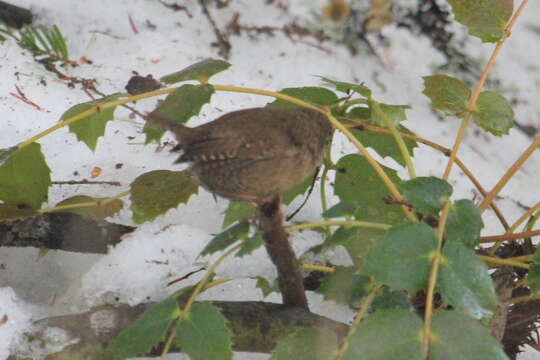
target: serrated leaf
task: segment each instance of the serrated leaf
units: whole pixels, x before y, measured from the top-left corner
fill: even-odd
[[[122,200],[116,199],[109,201],[108,198],[95,198],[84,195],[77,195],[66,199],[56,204],[56,206],[71,205],[102,201],[107,200],[105,203],[99,203],[94,206],[88,206],[76,208],[62,209],[58,211],[68,212],[77,214],[86,219],[94,221],[100,221],[110,216],[113,216],[119,212],[123,206]]]
[[[16,146],[11,146],[13,147],[0,149],[0,166],[2,166],[9,158],[13,153],[17,151],[18,147]]]
[[[331,105],[336,103],[338,99],[335,93],[325,88],[319,87],[299,87],[297,88],[285,88],[279,91],[279,93],[300,99],[314,105],[321,106]],[[297,107],[299,106],[282,99],[277,99],[272,102],[265,105],[270,108],[288,108]]]
[[[264,240],[262,235],[259,231],[255,235],[244,240],[244,242],[242,246],[238,251],[235,256],[238,257],[242,257],[250,254],[254,251],[260,247],[264,245]]]
[[[371,309],[375,311],[381,309],[400,309],[411,310],[412,306],[408,295],[406,291],[398,290],[400,291],[394,291],[390,290],[387,286],[383,286],[381,291],[377,294],[372,303]]]
[[[223,219],[222,229],[223,229],[236,222],[252,217],[255,213],[255,208],[253,204],[249,202],[243,201],[230,201],[228,206],[225,212],[224,221]]]
[[[286,191],[282,195],[282,202],[287,205],[291,203],[297,196],[302,195],[308,190],[313,182],[314,176],[315,176],[315,172],[308,176],[301,182],[295,185]]]
[[[172,84],[183,81],[194,80],[202,82],[207,82],[210,77],[229,68],[231,64],[222,60],[208,58],[191,65],[177,72],[161,77],[160,81],[167,84]]]
[[[331,300],[339,304],[352,305],[365,295],[366,295],[366,288],[370,281],[368,277],[357,274],[357,267],[349,267],[337,266],[334,272],[327,275],[321,280],[320,285],[316,292],[323,295],[325,300]]]
[[[185,123],[192,117],[199,114],[203,106],[210,102],[212,96],[215,92],[213,86],[209,85],[197,85],[185,84],[171,92],[165,99],[149,116],[150,120],[154,116],[168,121],[172,123]],[[158,130],[162,127],[156,124],[145,126],[147,136],[149,136],[146,141],[147,143],[154,140],[159,141],[164,132]]]
[[[432,335],[431,348],[429,360],[455,359],[464,360],[509,360],[498,342],[492,337],[488,328],[481,325],[478,321],[463,314],[457,311],[439,311],[433,315],[432,322]]]
[[[159,143],[166,131],[166,129],[155,124],[149,123],[151,122],[146,122],[143,128],[143,132],[145,135],[145,145],[154,142]]]
[[[397,225],[387,231],[382,238],[378,239],[365,257],[364,265],[361,270],[362,274],[372,276],[376,282],[389,286],[393,290],[399,290],[403,289],[413,293],[418,290],[426,287],[431,265],[432,257],[437,247],[438,240],[434,230],[427,225],[422,223]]]
[[[42,203],[48,200],[48,188],[51,184],[50,173],[51,172],[42,153],[40,144],[34,142],[23,148],[15,151],[7,150],[11,153],[0,167],[0,200],[6,205],[12,205],[16,206],[21,210],[28,209],[39,209]]]
[[[257,276],[256,288],[260,289],[263,295],[263,297],[266,297],[273,292],[279,292],[279,288],[278,283],[276,278],[271,284],[267,279],[263,278],[265,277]]]
[[[390,135],[377,133],[368,131],[351,130],[355,137],[359,139],[364,146],[369,147],[376,151],[382,158],[391,157],[402,166],[405,166],[405,161],[401,152],[394,138]],[[418,147],[417,142],[403,137],[404,142],[409,153],[412,156],[414,148]],[[401,125],[397,126],[397,130],[404,133],[412,134],[413,133]]]
[[[188,317],[180,321],[176,327],[176,343],[181,346],[182,351],[188,354],[191,360],[223,360],[232,359],[231,336],[230,331],[227,325],[228,321],[215,306],[209,303],[196,303],[192,307]]]
[[[323,213],[323,217],[328,218],[342,217],[346,217],[353,216],[357,209],[359,205],[356,201],[348,200],[344,200],[333,206]]]
[[[399,206],[386,204],[384,198],[390,194],[382,181],[364,157],[356,154],[350,154],[341,158],[336,165],[336,172],[334,191],[341,201],[349,200],[355,201],[360,205],[355,214],[356,220],[372,221],[381,223],[394,224],[404,221],[404,216]],[[382,165],[380,165],[393,183],[400,181],[396,171]]]
[[[114,353],[124,358],[128,358],[149,353],[151,349],[164,339],[167,330],[170,324],[178,315],[178,306],[176,301],[176,297],[169,297],[169,298],[153,306],[142,314],[139,318],[128,327],[121,331],[117,337],[113,341],[109,347]]]
[[[484,227],[480,210],[476,207],[472,201],[467,199],[462,199],[455,202],[451,207],[448,214],[445,230],[446,238],[448,242],[458,242],[472,249],[479,243],[481,229]]]
[[[497,299],[492,280],[489,274],[487,266],[475,255],[474,251],[457,242],[446,243],[446,245],[443,250],[443,256],[439,275],[438,288],[445,302],[457,309],[475,318],[491,318],[497,305]]]
[[[279,340],[272,353],[271,360],[326,360],[331,359],[338,346],[337,336],[333,331],[323,328],[303,328],[294,332],[286,337]]]
[[[141,175],[134,180],[131,185],[131,207],[134,222],[139,224],[151,220],[173,208],[175,208],[181,203],[187,203],[192,194],[198,194],[198,183],[188,175],[186,171],[155,170]]]
[[[334,80],[323,77],[320,78],[323,82],[333,86],[337,89],[336,90],[347,94],[351,91],[355,92],[366,98],[370,97],[372,93],[369,88],[361,84],[356,84],[345,82],[336,81]]]
[[[435,109],[443,111],[447,115],[460,118],[464,116],[467,111],[468,104],[471,94],[470,88],[463,82],[453,77],[445,75],[434,75],[424,77],[424,87],[423,94],[430,98],[432,102],[431,106]]]
[[[409,203],[413,205],[414,211],[419,212],[425,215],[432,215],[438,213],[438,212],[449,198],[453,191],[452,186],[446,181],[442,179],[434,177],[416,177],[416,178],[398,183],[397,186],[400,191]]]
[[[483,91],[479,96],[473,116],[473,118],[476,124],[485,130],[497,136],[508,134],[510,128],[512,128],[514,123],[514,112],[509,102],[501,95],[492,91]]]
[[[527,281],[529,285],[534,292],[540,292],[540,246],[537,245],[535,253],[532,259],[532,263],[530,265],[529,271],[527,275]]]
[[[107,122],[114,119],[114,113],[116,106],[104,109],[101,109],[91,115],[85,116],[75,122],[68,125],[69,131],[75,134],[78,140],[83,142],[94,152],[97,144],[98,138],[104,135]],[[124,95],[122,94],[114,94],[104,98],[94,101],[78,104],[69,109],[61,115],[60,122],[78,115],[92,108],[115,100]]]
[[[498,42],[504,35],[505,26],[513,11],[513,0],[449,0],[456,20],[467,27],[469,34],[479,38],[484,42]]]
[[[374,242],[374,239],[382,235],[384,231],[374,229],[355,227],[340,227],[324,242],[323,249],[331,249],[339,245],[343,246],[348,252],[356,267],[360,267],[365,256],[368,251],[372,246]]]
[[[225,249],[238,240],[246,237],[249,230],[249,223],[247,220],[243,220],[220,233],[215,236],[207,245],[200,254],[200,256],[208,255],[221,250]]]
[[[421,347],[421,343],[419,335],[422,329],[422,321],[415,313],[401,309],[389,309],[387,310],[379,310],[374,313],[363,320],[357,330],[352,334],[348,340],[348,347],[343,357],[343,360],[370,360],[393,359],[419,360],[422,358]]]
[[[391,122],[397,126],[401,121],[407,120],[407,118],[405,110],[411,107],[407,105],[390,105],[381,103],[371,106],[378,106],[381,111]],[[375,111],[371,108],[369,122],[373,124],[384,128],[388,128],[386,121]]]

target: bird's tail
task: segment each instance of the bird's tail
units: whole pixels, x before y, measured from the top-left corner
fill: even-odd
[[[191,129],[183,124],[175,122],[157,112],[159,111],[155,110],[147,116],[146,121],[149,123],[158,127],[164,128],[174,133],[176,137],[180,144],[184,143],[186,142],[186,138]]]

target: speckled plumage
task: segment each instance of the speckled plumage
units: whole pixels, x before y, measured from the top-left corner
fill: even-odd
[[[314,110],[297,107],[288,109],[256,108],[237,111],[226,114],[211,122],[194,128],[190,128],[180,124],[174,124],[151,115],[149,121],[160,124],[175,133],[183,152],[177,162],[192,162],[191,170],[202,186],[211,192],[226,198],[238,200],[265,201],[304,180],[322,160],[323,151],[332,134],[332,128],[325,116]]]

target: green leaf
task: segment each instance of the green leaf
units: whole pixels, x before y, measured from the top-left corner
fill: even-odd
[[[402,121],[408,120],[405,111],[406,109],[410,109],[410,106],[406,105],[391,105],[380,103],[373,106],[379,106],[379,108],[384,115],[386,115],[393,124],[398,125]],[[370,108],[370,123],[385,128],[389,128],[386,122],[377,112]]]
[[[386,204],[384,198],[390,194],[382,181],[364,157],[356,154],[350,154],[341,158],[336,165],[337,173],[336,172],[334,191],[341,201],[355,201],[360,205],[355,214],[356,220],[371,221],[382,223],[394,224],[404,221],[404,216],[399,206]],[[397,176],[397,171],[381,166],[392,182],[396,183],[401,180]]]
[[[484,42],[498,42],[504,35],[505,26],[513,11],[513,0],[449,0],[455,16],[456,21],[466,26],[470,35],[480,38]]]
[[[247,220],[243,220],[224,231],[215,236],[207,245],[201,252],[200,256],[204,256],[225,249],[238,240],[246,237],[249,230],[249,223]]]
[[[530,264],[530,268],[527,277],[527,281],[529,285],[534,292],[540,292],[540,248],[537,244],[535,253],[532,259],[532,263]]]
[[[446,238],[448,242],[458,242],[472,249],[479,243],[481,230],[483,227],[483,223],[480,210],[477,208],[471,200],[463,199],[457,201],[452,205],[448,214],[445,230]]]
[[[88,206],[76,208],[62,209],[58,211],[68,212],[77,214],[86,219],[94,221],[100,221],[110,216],[113,216],[119,212],[123,207],[123,201],[119,199],[115,199],[111,201],[107,201],[103,204],[99,203],[94,206]],[[56,204],[56,206],[72,205],[107,200],[109,198],[95,198],[84,195],[77,195],[66,199]]]
[[[95,113],[83,117],[69,125],[69,131],[75,134],[78,140],[83,142],[93,151],[95,151],[98,139],[100,137],[104,135],[107,122],[114,119],[114,113],[116,106],[103,109],[98,108],[98,109]],[[104,98],[94,101],[78,104],[69,109],[61,116],[60,121],[63,121],[78,115],[90,109],[116,100],[124,94],[114,94]]]
[[[374,299],[371,308],[372,310],[387,309],[400,309],[411,310],[412,306],[408,295],[406,291],[398,290],[400,291],[394,291],[390,290],[387,286],[382,286],[382,292],[380,291]]]
[[[37,210],[32,208],[24,207],[20,208],[16,205],[11,204],[9,205],[0,204],[0,221],[11,221],[21,219],[32,216],[38,214]]]
[[[259,231],[255,235],[244,240],[244,242],[242,246],[238,251],[235,256],[238,257],[242,257],[250,254],[254,251],[260,247],[264,245],[264,240],[262,235]]]
[[[373,244],[375,239],[383,234],[381,230],[356,227],[340,227],[324,242],[323,249],[330,249],[341,244],[348,252],[356,266],[360,267],[366,254]]]
[[[134,180],[131,185],[131,207],[134,222],[138,224],[155,219],[158,216],[163,214],[169,210],[176,207],[181,203],[187,203],[192,194],[198,194],[198,183],[188,175],[186,171],[155,170],[141,175]]]
[[[431,265],[432,257],[437,247],[438,240],[434,230],[427,225],[422,223],[406,224],[393,226],[375,244],[365,257],[362,273],[373,277],[376,282],[389,286],[393,290],[403,289],[413,293],[418,290],[426,287]]]
[[[225,212],[224,221],[223,219],[222,229],[226,228],[230,225],[238,221],[250,218],[255,214],[255,208],[253,204],[249,202],[243,201],[230,201],[228,206]]]
[[[449,198],[453,191],[452,186],[445,180],[434,177],[416,177],[416,178],[406,181],[401,182],[397,184],[398,188],[406,199],[413,205],[415,211],[419,212],[426,215],[432,215],[437,214],[444,204]]]
[[[151,116],[154,114],[173,123],[186,123],[190,118],[199,114],[203,106],[210,102],[212,96],[215,92],[214,88],[210,85],[195,85],[185,84],[171,92],[150,115]],[[152,124],[148,126],[151,135],[158,136],[160,125]]]
[[[356,201],[348,200],[344,200],[333,206],[323,213],[323,217],[328,218],[342,217],[346,217],[353,216],[359,205]]]
[[[447,115],[460,118],[464,116],[467,111],[468,104],[471,94],[470,88],[463,82],[453,77],[445,75],[434,75],[423,77],[425,90],[424,88],[423,94],[430,98],[432,102],[431,106],[435,109],[443,111]]]
[[[228,321],[214,305],[207,303],[197,303],[193,305],[187,318],[180,321],[176,327],[176,343],[181,346],[182,351],[188,354],[191,360],[223,360],[232,359],[233,355],[231,347],[231,335],[227,325]]]
[[[358,275],[356,267],[347,267],[337,266],[334,272],[327,275],[322,279],[319,287],[316,292],[323,295],[325,300],[331,300],[339,304],[352,305],[365,295],[366,295],[366,288],[370,281],[366,276]]]
[[[139,318],[128,327],[121,331],[117,337],[112,342],[109,347],[114,353],[124,358],[128,358],[149,353],[151,349],[164,339],[168,328],[170,324],[178,315],[178,306],[176,301],[176,297],[170,297],[165,300],[153,306],[142,314]]]
[[[483,91],[479,96],[473,116],[473,118],[476,124],[485,130],[497,136],[508,134],[510,128],[512,128],[514,123],[514,112],[509,102],[501,95],[492,91]]]
[[[279,93],[303,100],[314,105],[321,106],[332,105],[336,103],[338,99],[334,92],[322,87],[301,87],[297,88],[285,88],[279,91]],[[270,108],[288,108],[296,107],[300,106],[281,99],[277,99],[272,102],[265,105]]]
[[[282,195],[282,202],[287,205],[291,203],[297,196],[302,195],[307,191],[313,182],[314,176],[315,176],[315,172],[307,177],[301,182],[295,185],[289,189],[285,191]]]
[[[343,360],[372,360],[395,359],[419,360],[422,358],[421,347],[421,339],[419,335],[422,330],[422,321],[417,315],[409,311],[401,309],[390,309],[386,310],[379,310],[369,316],[363,321],[355,332],[353,332],[348,340],[348,347],[343,357]]]
[[[185,84],[171,92],[165,99],[148,117],[156,116],[172,123],[185,123],[192,117],[199,114],[202,107],[206,104],[210,102],[211,98],[215,91],[211,85],[195,85]],[[164,133],[159,131],[160,125],[153,124],[145,127],[147,138],[146,143],[156,140],[158,141]]]
[[[183,81],[194,80],[202,82],[207,82],[210,77],[229,68],[231,64],[222,60],[208,58],[191,65],[177,72],[161,77],[160,81],[167,84],[172,84]]]
[[[276,279],[271,283],[266,279],[260,276],[256,276],[256,280],[257,278],[256,287],[260,289],[263,295],[263,297],[266,297],[273,292],[279,292],[279,289],[277,279]]]
[[[497,305],[497,299],[492,280],[489,274],[487,266],[475,255],[474,251],[457,242],[450,242],[444,247],[438,283],[438,287],[444,301],[459,310],[475,318],[491,318]]]
[[[18,147],[17,146],[13,146],[9,148],[0,149],[0,166],[1,166],[9,159],[11,155],[17,151]]]
[[[146,122],[143,129],[143,133],[145,134],[145,145],[154,142],[159,143],[166,131],[166,129],[155,124],[149,123],[151,122]]]
[[[432,322],[432,339],[429,360],[455,359],[464,360],[509,360],[500,346],[490,333],[489,328],[483,326],[477,321],[457,311],[439,311],[433,315]]]
[[[334,86],[336,90],[347,94],[351,91],[355,92],[366,98],[370,97],[372,93],[369,88],[361,84],[356,84],[345,82],[343,82],[332,80],[321,76],[321,80],[326,84]]]
[[[373,149],[382,157],[391,157],[402,166],[405,166],[405,161],[401,152],[395,140],[391,135],[359,130],[352,130],[352,132],[359,141],[364,145]],[[409,153],[412,156],[414,148],[418,147],[417,142],[403,137],[404,142]],[[413,133],[403,126],[398,126],[397,130],[404,133],[412,134]]]
[[[6,158],[0,168],[0,200],[6,205],[12,205],[17,206],[20,210],[29,209],[39,209],[42,203],[48,200],[48,188],[51,184],[50,174],[50,170],[41,151],[41,145],[35,142],[23,148],[16,151],[9,149],[3,154]]]
[[[333,331],[323,328],[303,328],[294,332],[286,337],[279,340],[272,353],[271,360],[326,360],[331,359],[338,346],[337,336]]]

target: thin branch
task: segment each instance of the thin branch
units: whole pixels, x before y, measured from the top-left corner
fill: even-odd
[[[540,145],[540,136],[538,136],[531,144],[521,155],[516,161],[507,171],[499,181],[494,187],[486,196],[479,206],[480,210],[484,210],[493,200],[507,183],[514,175],[517,171],[534,152]]]

